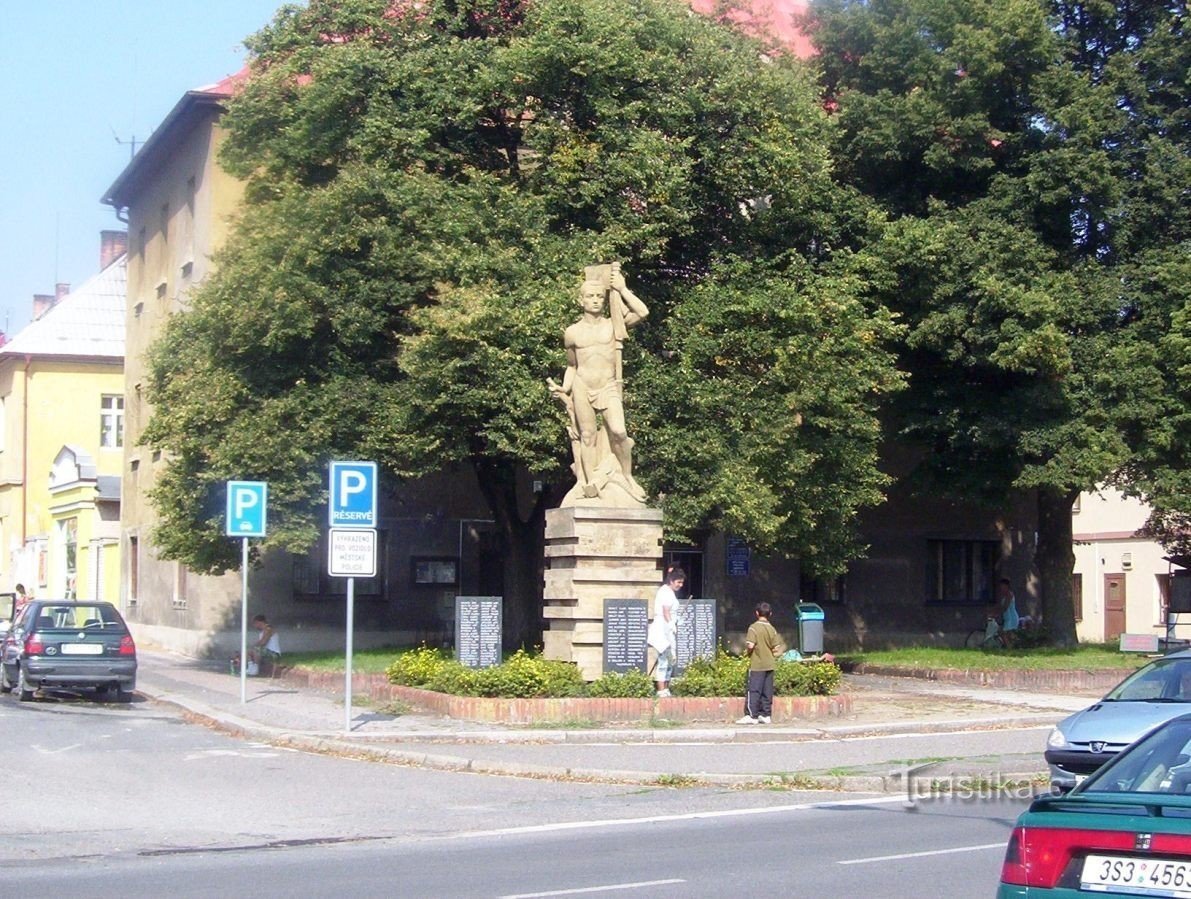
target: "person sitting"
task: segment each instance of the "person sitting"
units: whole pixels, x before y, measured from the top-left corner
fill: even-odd
[[[250,663],[255,663],[260,674],[265,675],[265,666],[268,666],[270,676],[275,673],[281,657],[281,652],[278,634],[263,614],[257,614],[252,621],[252,625],[258,632],[258,638],[249,648],[249,657]]]
[[[1008,633],[1016,631],[1020,628],[1020,616],[1016,606],[1016,599],[1008,578],[1001,578],[997,587],[997,596],[1000,615],[1001,632]]]

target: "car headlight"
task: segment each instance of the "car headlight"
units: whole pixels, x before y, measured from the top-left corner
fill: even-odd
[[[1060,749],[1065,748],[1068,744],[1067,739],[1060,729],[1055,727],[1048,736],[1046,744],[1048,749]]]

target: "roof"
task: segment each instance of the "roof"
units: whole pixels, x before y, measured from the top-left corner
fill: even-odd
[[[249,76],[246,68],[215,83],[187,91],[150,136],[101,198],[101,203],[118,208],[127,207],[136,193],[141,175],[155,170],[171,157],[178,145],[200,118],[195,114],[222,108],[221,103],[230,97]]]
[[[109,358],[113,361],[122,361],[125,347],[125,317],[127,255],[123,254],[103,270],[66,295],[44,314],[20,331],[0,349],[0,358],[31,356]]]
[[[719,11],[720,5],[716,0],[688,0],[693,10],[705,15],[722,16],[741,26],[744,31],[756,34],[769,34],[783,44],[798,58],[807,59],[815,55],[815,50],[808,36],[800,28],[796,19],[807,12],[808,0],[746,0],[742,3],[732,5],[725,14]]]

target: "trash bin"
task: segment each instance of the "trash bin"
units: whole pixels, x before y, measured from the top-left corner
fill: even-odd
[[[814,603],[798,602],[796,606],[796,612],[799,628],[799,648],[802,654],[821,654],[824,650],[823,642],[825,614],[823,608]]]

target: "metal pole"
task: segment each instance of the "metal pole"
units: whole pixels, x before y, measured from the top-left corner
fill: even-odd
[[[354,578],[349,577],[347,581],[346,628],[345,688],[345,732],[350,733],[352,717],[353,645],[354,615]]]
[[[248,566],[249,550],[248,537],[243,537],[242,542],[242,574],[241,635],[240,664],[240,685],[241,703],[246,705],[247,634],[248,622],[247,616],[248,610]]]

